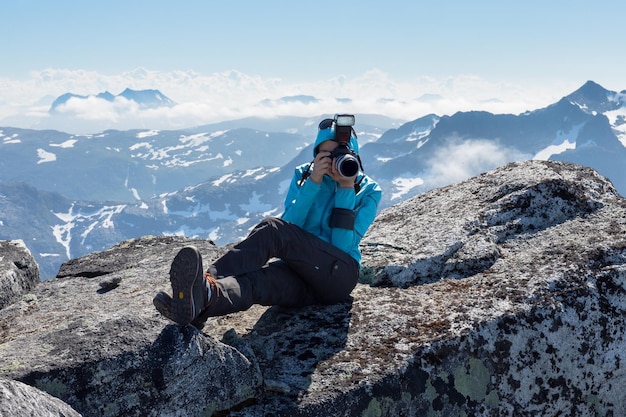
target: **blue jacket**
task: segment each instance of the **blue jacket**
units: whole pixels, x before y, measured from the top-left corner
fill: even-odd
[[[285,202],[285,207],[282,219],[297,225],[325,241],[330,243],[349,254],[360,264],[361,260],[361,253],[359,247],[360,242],[369,227],[376,217],[378,205],[383,194],[377,182],[360,172],[357,182],[361,180],[358,194],[354,189],[343,189],[330,177],[326,174],[319,185],[308,179],[300,186],[300,181],[309,164],[305,164],[296,168]],[[351,209],[355,211],[355,219],[354,230],[329,227],[329,220],[333,208]]]

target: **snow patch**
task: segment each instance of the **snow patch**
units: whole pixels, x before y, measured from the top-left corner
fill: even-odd
[[[226,182],[230,182],[228,180],[232,178],[234,176],[231,174],[228,174],[224,175],[218,179],[212,182],[213,185],[217,187],[219,187],[222,183]]]
[[[75,216],[72,214],[74,206],[72,203],[72,205],[67,213],[59,213],[51,212],[63,222],[65,223],[58,225],[52,226],[53,234],[57,242],[62,245],[65,249],[67,259],[71,259],[70,243],[71,241],[71,231],[75,224],[74,222]]]
[[[414,188],[418,186],[423,185],[424,183],[423,179],[419,178],[420,177],[414,178],[403,178],[395,178],[392,182],[395,187],[397,191],[391,195],[391,200],[393,200],[401,198],[408,193]]]
[[[63,222],[57,225],[52,226],[53,234],[57,242],[65,248],[67,259],[72,259],[71,248],[71,244],[73,237],[72,230],[77,223],[89,221],[90,225],[81,235],[83,246],[88,234],[99,225],[103,228],[114,228],[113,216],[122,212],[127,205],[105,206],[100,209],[88,214],[78,213],[74,213],[75,204],[72,204],[67,213],[59,212],[51,212]]]
[[[553,155],[559,154],[569,149],[576,149],[576,142],[571,142],[566,139],[561,143],[557,145],[551,145],[542,150],[535,155],[532,159],[535,160],[547,160]]]
[[[141,198],[137,189],[135,188],[130,188],[131,193],[132,193],[134,198],[139,201],[141,201]]]
[[[182,135],[179,140],[181,143],[190,145],[195,147],[200,145],[212,139],[212,136],[208,136],[204,133],[199,133],[201,134],[186,135]]]
[[[136,149],[142,148],[151,149],[151,144],[147,142],[139,142],[129,147],[130,150],[133,151],[138,150]]]
[[[16,133],[10,136],[10,137],[3,134],[3,131],[0,131],[0,137],[3,138],[3,144],[18,144],[22,141],[18,138],[18,134]]]
[[[48,145],[52,147],[68,148],[71,148],[75,145],[74,144],[78,142],[78,140],[74,139],[69,139],[59,144],[56,144],[52,143]]]
[[[48,152],[43,149],[40,148],[36,150],[39,158],[40,158],[37,164],[39,164],[56,161],[56,154]]]
[[[626,107],[622,107],[616,110],[610,111],[605,113],[619,141],[626,147]]]
[[[150,131],[141,132],[137,133],[136,137],[140,139],[143,138],[154,136],[158,135],[160,132],[159,130],[148,130]]]
[[[254,191],[248,203],[238,206],[243,210],[249,213],[255,213],[272,210],[272,206],[269,204],[260,202],[260,195],[255,191]]]

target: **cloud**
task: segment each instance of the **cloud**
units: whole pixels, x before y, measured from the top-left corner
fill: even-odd
[[[140,111],[138,104],[122,97],[117,97],[112,101],[107,100],[93,96],[85,98],[72,97],[63,104],[56,108],[56,113],[63,117],[68,117],[77,118],[88,121],[109,121],[114,123],[120,120],[120,118],[137,116]]]
[[[491,140],[483,139],[466,139],[452,138],[445,146],[438,148],[435,154],[428,162],[427,173],[424,177],[424,181],[428,188],[434,188],[458,182],[496,168],[510,162],[528,160],[532,156],[524,154],[518,150],[504,146]]]
[[[580,86],[572,86],[571,90],[557,91],[540,86],[516,85],[511,83],[493,82],[469,74],[443,78],[419,77],[408,80],[398,80],[379,70],[373,69],[354,77],[340,75],[329,79],[306,81],[294,81],[256,76],[233,70],[203,75],[193,71],[177,71],[163,72],[140,68],[123,73],[110,75],[86,70],[50,69],[30,73],[26,79],[0,79],[0,124],[10,121],[53,128],[58,121],[45,113],[54,98],[68,92],[86,96],[108,91],[115,95],[127,88],[138,90],[157,89],[179,104],[170,108],[145,110],[119,98],[112,103],[94,98],[85,101],[69,100],[64,107],[65,114],[73,114],[75,124],[93,129],[145,127],[160,129],[202,124],[250,116],[290,115],[307,117],[327,113],[343,112],[380,114],[409,121],[428,114],[449,115],[458,111],[483,110],[495,113],[518,113],[547,106]],[[280,101],[281,96],[313,95],[318,101],[305,103]]]

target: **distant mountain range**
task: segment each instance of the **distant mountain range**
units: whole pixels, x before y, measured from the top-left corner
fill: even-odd
[[[88,100],[92,98],[102,99],[106,101],[112,102],[117,98],[122,98],[137,103],[141,108],[148,109],[162,107],[173,107],[176,103],[157,90],[150,89],[146,90],[134,90],[127,88],[121,94],[115,95],[107,91],[99,93],[95,95],[79,95],[71,93],[66,93],[56,98],[49,109],[49,113],[54,114],[58,114],[59,107],[65,105],[70,99],[81,100]]]
[[[312,145],[318,121],[331,115],[309,117],[249,118],[179,130],[161,131],[146,129],[108,130],[96,135],[74,135],[52,130],[35,130],[0,127],[0,239],[23,239],[40,264],[43,279],[53,277],[63,261],[91,252],[104,249],[125,239],[147,235],[175,234],[212,239],[220,245],[238,240],[264,216],[280,214],[284,197],[294,168],[312,159]],[[626,91],[612,92],[589,80],[579,89],[548,107],[516,115],[481,112],[460,112],[450,116],[428,115],[406,123],[378,115],[356,115],[361,154],[366,172],[380,182],[384,192],[381,209],[428,190],[456,182],[515,160],[546,159],[568,161],[592,167],[611,180],[622,195],[626,195]],[[125,89],[125,98],[145,96]],[[157,91],[146,96],[165,97]]]

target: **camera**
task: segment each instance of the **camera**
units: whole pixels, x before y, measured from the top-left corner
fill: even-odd
[[[360,169],[360,164],[355,152],[344,143],[340,143],[340,145],[331,152],[330,158],[335,160],[335,169],[344,177],[348,178],[357,175]]]
[[[335,141],[339,142],[339,146],[331,153],[330,158],[335,160],[335,169],[344,177],[348,178],[357,175],[360,169],[360,163],[357,154],[348,146],[355,122],[355,116],[348,114],[336,114],[334,118],[335,132]]]

